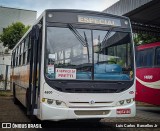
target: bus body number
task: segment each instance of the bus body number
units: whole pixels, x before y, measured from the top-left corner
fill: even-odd
[[[46,91],[43,93],[48,94],[52,94],[54,92],[50,91]]]
[[[151,75],[148,75],[144,76],[144,79],[153,79],[153,76]]]

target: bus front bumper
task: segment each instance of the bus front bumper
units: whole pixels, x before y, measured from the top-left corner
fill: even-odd
[[[42,103],[41,107],[41,120],[51,120],[55,121],[71,119],[77,119],[98,118],[116,117],[134,117],[136,113],[135,102],[133,102],[127,105],[114,107],[103,107],[95,108],[97,107],[89,108],[60,108],[51,105],[45,104],[47,103]]]

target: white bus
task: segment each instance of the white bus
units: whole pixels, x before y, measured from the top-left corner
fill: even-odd
[[[51,120],[55,121],[71,119],[100,119],[108,117],[134,117],[135,115],[135,66],[134,47],[132,37],[132,32],[130,22],[128,18],[120,16],[116,16],[100,12],[76,10],[45,10],[35,23],[21,39],[14,48],[12,52],[12,74],[11,78],[14,98],[14,102],[20,101],[27,109],[27,115],[36,116],[41,120]]]

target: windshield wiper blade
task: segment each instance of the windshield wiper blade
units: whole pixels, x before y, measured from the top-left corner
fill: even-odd
[[[108,32],[106,34],[102,42],[100,42],[100,34],[98,37],[98,48],[99,52],[98,50],[98,57],[97,55],[98,59],[97,57],[97,63],[99,63],[99,55],[102,50],[102,48],[104,44],[107,40],[110,34],[113,29],[113,28],[114,27],[110,28]]]
[[[68,24],[69,29],[71,30],[76,37],[81,43],[85,48],[87,45],[85,40],[74,27],[70,24]]]
[[[79,32],[70,24],[68,24],[69,29],[71,30],[76,37],[84,47],[87,47],[88,63],[90,62],[89,55],[89,46],[86,34],[84,31],[84,39]]]
[[[104,44],[107,40],[109,36],[113,29],[113,27],[111,28],[110,29],[106,34],[103,40],[100,44],[101,49],[101,51]]]

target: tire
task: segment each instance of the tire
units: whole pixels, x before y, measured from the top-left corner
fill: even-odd
[[[34,115],[31,115],[29,116],[32,123],[37,123],[38,122],[38,118]]]
[[[31,108],[29,104],[28,92],[28,88],[27,87],[26,94],[26,115],[30,117],[31,113]]]
[[[16,96],[15,83],[13,83],[13,100],[14,104],[18,105],[19,103],[18,98],[17,100]]]

